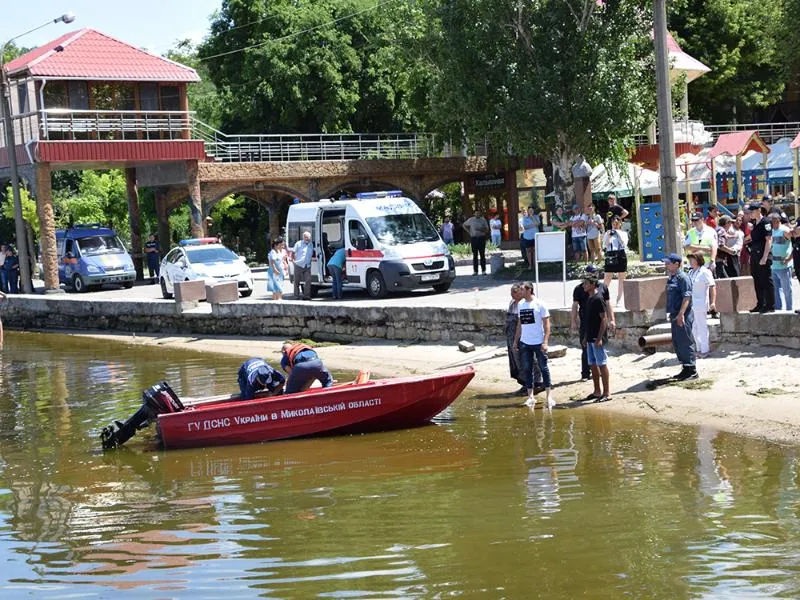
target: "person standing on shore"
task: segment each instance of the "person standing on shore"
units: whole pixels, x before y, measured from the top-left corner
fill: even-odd
[[[602,258],[601,241],[601,237],[604,231],[604,226],[602,218],[595,213],[595,209],[593,204],[588,204],[585,210],[586,233],[588,257],[589,262],[598,263]]]
[[[682,257],[675,253],[670,253],[664,260],[665,266],[668,276],[666,287],[666,310],[671,326],[672,343],[678,359],[682,366],[681,372],[672,378],[679,381],[697,379],[695,348],[695,342],[692,332],[693,319],[691,310],[692,300],[692,286],[691,281],[682,269]]]
[[[483,216],[480,210],[476,209],[472,217],[463,223],[463,228],[470,237],[470,241],[473,258],[473,274],[478,275],[479,258],[482,275],[486,273],[486,266],[485,251],[487,239],[490,230],[488,222]]]
[[[526,282],[522,288],[522,298],[518,303],[518,311],[519,319],[516,330],[515,342],[519,350],[522,372],[525,379],[528,396],[524,404],[533,407],[536,403],[533,376],[533,361],[536,360],[541,371],[546,395],[546,408],[551,408],[556,404],[552,394],[552,387],[547,354],[550,332],[550,316],[547,307],[537,298],[533,296],[534,283]]]
[[[586,347],[593,383],[593,392],[584,400],[592,400],[596,402],[602,402],[610,400],[610,375],[607,363],[608,359],[605,347],[608,337],[607,305],[605,301],[596,276],[587,274],[582,282],[583,290],[588,296],[586,312],[587,323],[584,338],[582,342]]]
[[[302,235],[302,239],[297,241],[294,246],[292,252],[292,257],[294,269],[294,299],[300,299],[300,283],[303,282],[303,300],[311,300],[311,267],[313,255],[313,246],[311,243],[311,235],[309,231],[304,231]]]
[[[608,208],[606,214],[605,226],[606,232],[612,228],[612,220],[616,217],[623,221],[629,215],[628,211],[618,204],[617,198],[614,194],[610,194],[607,198],[608,204]]]
[[[711,272],[705,265],[703,253],[695,252],[687,254],[690,265],[688,276],[692,284],[692,301],[691,308],[693,324],[692,333],[695,340],[697,353],[700,358],[706,358],[710,351],[708,321],[708,311],[716,312],[715,302],[716,298],[716,286],[714,278]]]
[[[622,220],[615,216],[612,220],[612,228],[604,233],[603,240],[603,246],[605,254],[604,270],[605,270],[604,282],[606,287],[610,289],[610,285],[615,273],[617,276],[617,285],[616,304],[619,305],[622,300],[624,293],[624,282],[626,278],[628,265],[627,260],[628,233],[621,229]]]
[[[522,289],[522,284],[515,283],[510,287],[511,301],[508,306],[504,331],[506,336],[508,356],[509,358],[509,370],[511,378],[518,382],[521,387],[516,393],[520,394],[527,393],[526,381],[521,370],[519,353],[516,342],[516,336],[517,324],[519,320],[518,311],[518,302],[523,298]],[[542,375],[537,362],[533,361],[534,377],[534,392],[535,394],[544,389],[542,381]]]
[[[791,270],[792,258],[792,247],[789,228],[781,222],[781,213],[773,212],[769,215],[771,226],[772,248],[773,258],[771,268],[771,273],[774,289],[774,305],[777,310],[786,310],[792,313],[793,307],[793,299]]]
[[[740,273],[740,256],[742,249],[744,236],[741,230],[736,228],[733,221],[728,216],[724,215],[719,218],[719,226],[724,232],[724,236],[718,234],[718,241],[719,245],[718,250],[716,267],[717,271],[716,275],[718,279],[738,277]]]
[[[586,225],[587,217],[581,211],[580,206],[574,204],[573,209],[573,215],[570,221],[571,236],[574,260],[577,262],[579,261],[588,262],[589,258],[586,234]]]
[[[530,206],[522,220],[521,225],[522,226],[520,243],[524,258],[529,270],[535,268],[535,242],[541,221],[533,206]]]
[[[592,377],[585,340],[587,336],[587,304],[589,297],[582,282],[573,289],[573,300],[571,314],[571,329],[572,333],[578,333],[582,351],[581,356],[581,380],[588,380]],[[597,289],[603,298],[606,307],[607,327],[608,333],[614,334],[615,324],[615,315],[610,302],[610,293],[604,282],[598,281]],[[602,275],[595,266],[590,264],[586,267],[585,275],[598,278]]]
[[[775,311],[775,293],[771,270],[772,262],[772,236],[770,223],[766,216],[766,209],[762,207],[760,203],[753,203],[748,206],[750,219],[753,225],[750,235],[750,259],[751,275],[753,279],[757,301],[757,305],[749,312],[754,313],[770,313]]]

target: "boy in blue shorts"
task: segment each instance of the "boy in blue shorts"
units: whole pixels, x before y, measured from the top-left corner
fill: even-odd
[[[585,330],[587,354],[588,361],[591,371],[594,388],[593,392],[584,399],[599,402],[610,400],[609,392],[610,388],[610,377],[605,346],[607,342],[607,318],[606,303],[601,292],[598,288],[598,278],[593,275],[587,275],[583,281],[583,288],[589,297],[587,301],[586,310],[587,325]]]

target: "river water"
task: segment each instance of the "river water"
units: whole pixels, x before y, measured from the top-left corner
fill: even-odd
[[[99,451],[98,430],[116,418],[127,418],[139,405],[140,390],[164,378],[185,395],[234,391],[238,358],[123,345],[58,335],[10,333],[0,359],[0,588],[6,598],[124,597],[141,598],[398,598],[740,598],[800,596],[800,497],[797,450],[705,429],[661,424],[582,409],[534,412],[511,405],[511,399],[475,394],[462,398],[431,427],[361,436],[313,439],[209,449],[164,452],[154,448],[152,431],[136,437],[125,448],[105,455]]]

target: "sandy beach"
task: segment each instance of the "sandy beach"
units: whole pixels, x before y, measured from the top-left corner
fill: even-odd
[[[610,349],[613,400],[602,404],[581,405],[578,401],[592,391],[591,382],[580,382],[580,353],[575,340],[554,340],[567,346],[566,356],[550,361],[556,399],[562,408],[606,411],[692,425],[706,425],[743,435],[791,444],[800,443],[800,402],[797,398],[797,375],[800,371],[800,353],[765,347],[716,348],[710,358],[697,361],[701,380],[649,389],[648,382],[669,377],[680,370],[673,353],[660,352],[650,356]],[[505,346],[478,346],[473,353],[461,353],[455,345],[403,344],[382,341],[322,346],[317,351],[332,370],[369,370],[376,376],[419,374],[474,364],[477,374],[470,387],[487,404],[507,404],[525,399],[513,393],[519,386],[509,378]],[[282,339],[164,335],[101,334],[93,332],[72,332],[78,335],[125,343],[237,355],[243,357],[262,356],[273,364],[277,364]]]

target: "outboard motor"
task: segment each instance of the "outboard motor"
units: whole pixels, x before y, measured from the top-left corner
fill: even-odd
[[[185,407],[170,386],[165,382],[161,382],[143,391],[142,406],[126,422],[116,421],[102,430],[100,436],[103,450],[108,450],[121,446],[135,434],[138,430],[143,428],[155,421],[158,415],[183,411]]]

